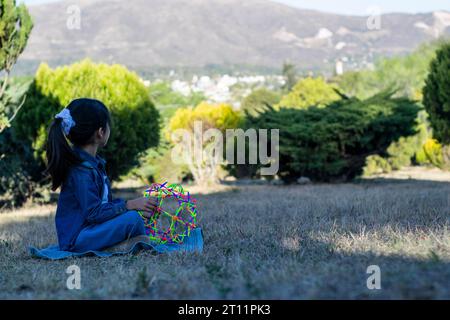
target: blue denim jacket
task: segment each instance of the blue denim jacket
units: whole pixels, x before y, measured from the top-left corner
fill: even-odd
[[[78,154],[83,161],[82,164],[70,168],[66,180],[61,187],[61,191],[59,196],[55,220],[60,250],[69,251],[72,249],[78,236],[82,229],[90,225],[98,224],[111,219],[127,211],[125,201],[121,199],[112,200],[111,186],[106,174],[105,167],[106,162],[99,156],[94,157],[80,148],[74,147],[74,151]]]

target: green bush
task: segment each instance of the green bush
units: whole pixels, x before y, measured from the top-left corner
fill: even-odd
[[[31,194],[29,183],[29,174],[24,168],[22,156],[28,151],[20,146],[13,138],[11,129],[6,129],[0,136],[0,169],[1,173],[0,178],[0,208],[7,206],[18,206],[24,202]]]
[[[340,99],[340,95],[336,92],[336,88],[334,85],[328,84],[323,78],[320,77],[316,78],[305,78],[300,80],[292,89],[288,94],[284,96],[276,107],[276,109],[283,107],[287,108],[302,109],[312,106],[320,107],[324,107],[329,104]]]
[[[401,137],[396,141],[392,142],[390,146],[386,149],[386,154],[369,157],[366,164],[363,175],[368,176],[379,173],[386,173],[392,170],[398,170],[404,167],[416,164],[421,165],[430,164],[423,150],[423,146],[427,139],[431,138],[431,134],[426,112],[422,110],[416,120],[418,124],[416,125],[415,129],[417,133],[411,136]]]
[[[16,207],[21,205],[28,199],[33,198],[33,202],[45,202],[49,200],[49,189],[40,188],[38,184],[32,181],[33,179],[38,180],[43,178],[37,169],[30,146],[17,139],[14,133],[14,128],[7,128],[0,136],[0,209],[6,207]]]
[[[241,110],[251,115],[257,115],[261,111],[268,105],[273,106],[279,103],[281,97],[278,93],[265,88],[261,88],[253,91],[245,98],[243,100],[241,106]]]
[[[444,43],[436,53],[436,57],[431,63],[430,70],[423,92],[423,103],[429,115],[431,126],[433,129],[433,136],[441,143],[445,145],[450,144],[450,43]]]
[[[408,137],[400,137],[399,140],[394,142],[388,147],[387,152],[388,156],[386,161],[388,162],[393,170],[398,170],[404,167],[412,165],[414,159],[416,154],[421,148],[416,136],[410,136]]]
[[[402,137],[397,141],[394,142],[388,147],[387,152],[388,157],[387,159],[394,170],[397,170],[413,164],[421,164],[417,160],[417,156],[423,149],[423,145],[431,136],[431,131],[427,117],[427,113],[424,111],[420,111],[417,119],[416,134],[412,136]]]
[[[430,163],[435,166],[440,168],[444,168],[445,165],[443,153],[443,148],[442,146],[437,140],[433,139],[428,139],[423,146],[423,150],[424,154]]]
[[[367,157],[366,161],[365,166],[363,169],[363,174],[361,174],[365,177],[369,177],[372,176],[376,174],[388,173],[392,171],[392,168],[388,161],[384,158],[378,155],[373,155],[368,157]]]
[[[32,198],[36,201],[44,201],[49,199],[49,193],[32,181],[42,179],[41,170],[36,166],[30,144],[25,141],[19,139],[15,133],[15,127],[17,122],[17,118],[9,116],[8,126],[0,133],[0,209],[4,207],[15,207],[19,206],[28,199]],[[28,90],[31,80],[26,78],[14,78],[9,81],[4,94],[2,100],[8,102],[4,105],[7,115],[12,115],[23,110],[19,108],[24,100],[24,94]]]
[[[10,74],[14,65],[21,54],[25,50],[28,39],[33,28],[33,21],[26,7],[23,3],[16,7],[16,0],[0,0],[0,73],[3,79],[0,84],[0,134],[8,127],[10,126],[15,114],[19,109],[19,105],[11,102],[11,96],[7,92],[9,84]]]
[[[342,99],[324,108],[312,107],[302,110],[283,108],[278,111],[270,108],[256,117],[248,117],[247,127],[270,129],[280,129],[280,165],[279,176],[285,180],[293,180],[301,176],[306,176],[318,181],[328,181],[338,179],[347,180],[361,174],[367,157],[376,154],[384,154],[391,143],[401,137],[414,134],[415,120],[420,107],[408,99],[392,97],[393,92],[384,92],[366,100],[350,99]]]
[[[423,148],[416,153],[415,158],[415,162],[419,165],[424,166],[429,165],[431,164]]]
[[[78,63],[53,70],[43,63],[39,68],[27,95],[28,97],[22,112],[18,114],[17,129],[19,136],[29,141],[32,145],[35,152],[35,156],[43,166],[43,158],[46,136],[46,130],[55,114],[63,108],[73,99],[83,97],[99,99],[109,108],[112,118],[112,134],[107,147],[101,152],[108,162],[109,175],[114,179],[127,172],[137,161],[138,155],[150,147],[158,145],[159,137],[159,114],[150,100],[147,90],[136,74],[119,65],[96,64],[87,59]]]

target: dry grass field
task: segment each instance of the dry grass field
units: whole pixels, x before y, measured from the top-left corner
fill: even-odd
[[[135,255],[101,258],[88,257],[54,262],[30,258],[26,245],[45,246],[56,242],[54,226],[54,206],[33,207],[0,214],[0,298],[5,299],[218,299],[397,299],[450,299],[450,183],[445,181],[389,179],[385,178],[349,184],[324,184],[301,186],[248,186],[220,188],[199,196],[200,223],[204,230],[205,246],[203,254],[182,254],[156,255],[149,252],[141,252]],[[66,285],[66,267],[77,264],[81,270],[81,290],[67,290]],[[381,290],[368,290],[366,268],[371,265],[378,265],[381,270]],[[133,189],[137,194],[122,189],[121,194],[130,197],[138,194],[140,189]]]

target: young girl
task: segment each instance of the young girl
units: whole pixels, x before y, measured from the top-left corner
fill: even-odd
[[[144,216],[150,217],[155,204],[155,199],[142,198],[126,201],[120,199],[112,200],[110,183],[105,170],[105,162],[97,153],[98,149],[103,147],[107,144],[110,134],[110,116],[108,110],[102,102],[91,99],[77,99],[72,102],[56,116],[49,130],[47,145],[47,153],[48,165],[46,171],[52,178],[52,191],[61,186],[55,221],[60,250],[78,252],[84,252],[92,250],[103,250],[133,237],[145,235],[143,220],[136,210],[142,211]]]

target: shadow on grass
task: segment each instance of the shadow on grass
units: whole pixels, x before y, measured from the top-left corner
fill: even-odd
[[[249,266],[271,274],[275,269],[284,274],[278,276],[279,286],[284,288],[294,297],[355,298],[450,298],[450,261],[447,235],[442,235],[449,226],[449,211],[450,183],[446,182],[415,180],[378,179],[374,181],[360,181],[356,183],[300,186],[266,186],[244,187],[237,192],[227,192],[203,196],[201,200],[207,212],[212,212],[212,216],[204,216],[205,243],[229,258],[236,256],[247,257]],[[366,283],[368,276],[367,269],[372,264],[381,268],[383,290],[367,290]],[[263,290],[255,290],[257,297],[267,297]],[[279,297],[285,297],[282,288],[278,288]],[[222,278],[227,280],[232,274],[226,273]],[[435,234],[440,234],[443,238],[437,239]]]

